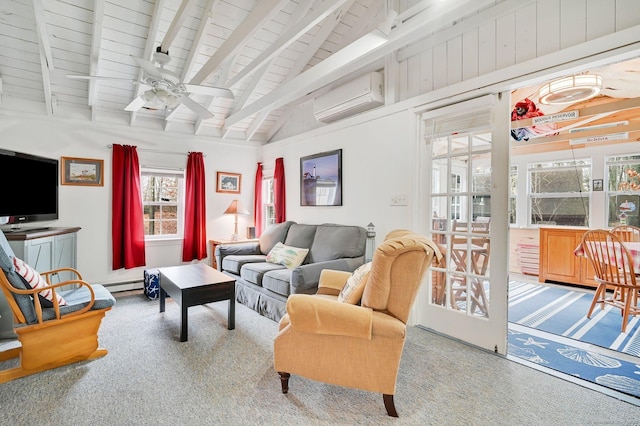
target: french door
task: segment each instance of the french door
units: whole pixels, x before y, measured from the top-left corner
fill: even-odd
[[[442,257],[441,261],[432,265],[427,284],[420,293],[416,318],[418,324],[435,331],[502,354],[506,354],[508,261],[508,236],[509,128],[508,121],[509,97],[492,95],[432,111],[424,112],[421,117],[420,172],[421,178],[419,215],[423,232],[438,244]]]

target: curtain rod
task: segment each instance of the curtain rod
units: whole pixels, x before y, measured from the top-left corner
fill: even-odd
[[[156,150],[152,149],[138,148],[136,147],[138,151],[150,152],[155,153],[163,154],[182,155],[188,155],[188,153],[174,152],[170,151]],[[110,149],[114,146],[112,145],[107,145],[107,148]],[[204,157],[208,156],[205,154],[203,154],[203,158]]]

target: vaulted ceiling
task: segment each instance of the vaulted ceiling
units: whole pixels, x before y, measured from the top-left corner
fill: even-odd
[[[0,6],[0,108],[144,128],[266,143],[275,135],[296,108],[349,76],[383,68],[385,55],[428,34],[427,27],[442,16],[438,0],[401,2],[405,8],[398,15],[391,6],[397,2],[378,0],[1,0]],[[182,102],[172,109],[151,105],[140,96],[152,88],[174,90]],[[373,45],[364,45],[364,38],[375,34],[381,41]],[[457,15],[453,12],[441,26],[451,25]],[[461,15],[466,2],[454,2]],[[170,61],[161,67],[157,59]],[[231,90],[216,92],[212,87]]]

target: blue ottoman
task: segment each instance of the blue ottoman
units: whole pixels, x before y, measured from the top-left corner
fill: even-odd
[[[144,293],[149,299],[154,300],[159,298],[159,269],[144,269]]]

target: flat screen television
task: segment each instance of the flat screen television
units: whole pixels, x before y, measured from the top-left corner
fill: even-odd
[[[3,200],[0,204],[0,224],[8,224],[17,225],[22,223],[54,220],[58,219],[58,193],[59,177],[58,160],[23,153],[0,149],[0,180],[3,186]]]

